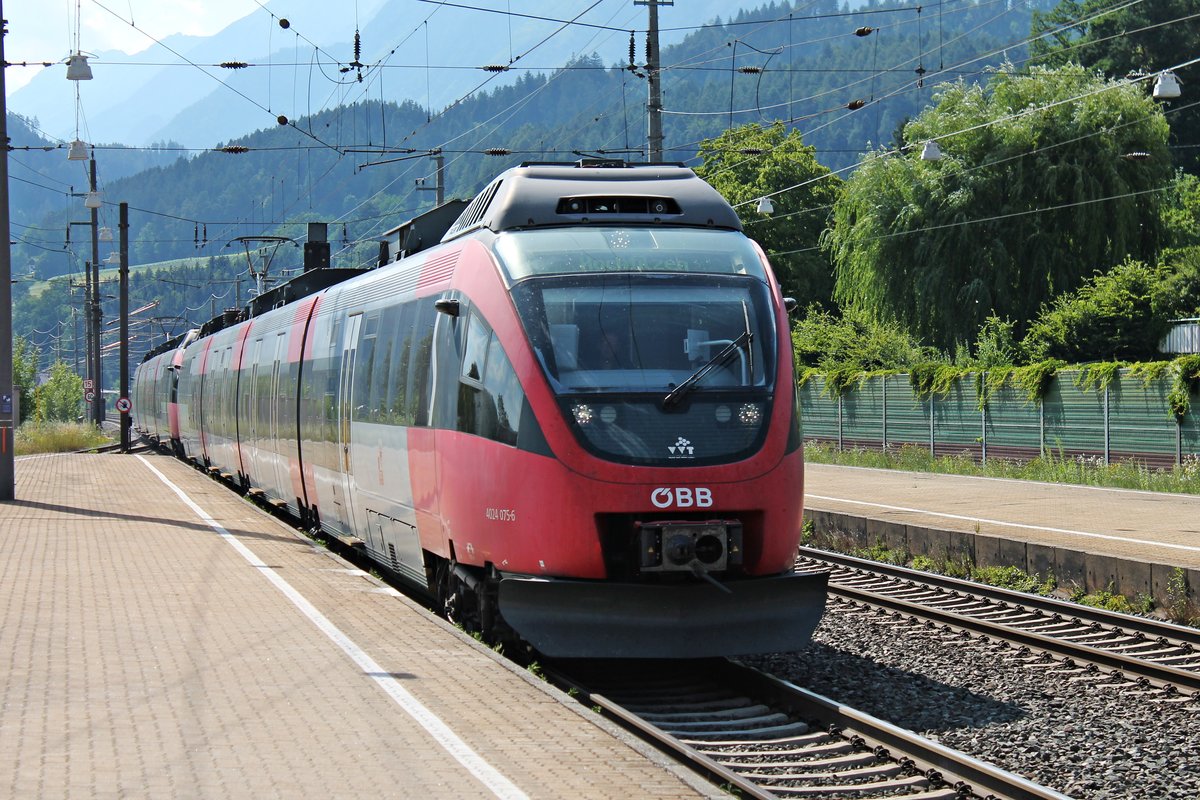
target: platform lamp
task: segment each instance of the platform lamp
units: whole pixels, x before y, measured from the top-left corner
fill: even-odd
[[[932,140],[928,140],[924,144],[920,158],[924,161],[934,162],[939,161],[944,157],[940,147],[936,141]]]
[[[88,144],[79,139],[75,139],[69,144],[67,158],[71,161],[85,161],[89,159]]]

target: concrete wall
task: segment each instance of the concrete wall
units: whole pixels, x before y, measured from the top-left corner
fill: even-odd
[[[979,567],[1015,567],[1044,579],[1053,574],[1060,588],[1078,588],[1090,593],[1108,590],[1134,599],[1139,595],[1151,595],[1160,606],[1169,605],[1175,599],[1168,596],[1167,585],[1176,568],[1172,565],[1141,562],[1104,555],[1053,547],[990,535],[922,527],[829,511],[806,509],[804,515],[814,523],[813,546],[818,547],[847,542],[864,549],[881,543],[890,549],[903,550],[913,556],[924,555],[939,561],[966,560]],[[1200,570],[1184,569],[1189,595],[1200,587]]]

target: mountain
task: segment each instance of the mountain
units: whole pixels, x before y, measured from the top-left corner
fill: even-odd
[[[109,205],[100,212],[106,226],[118,199],[131,203],[132,261],[146,263],[210,253],[245,233],[300,236],[308,220],[345,221],[345,259],[369,260],[379,234],[430,204],[430,192],[416,188],[416,179],[432,179],[431,148],[443,150],[448,197],[469,197],[499,171],[525,160],[573,160],[583,153],[628,154],[646,142],[645,79],[590,54],[549,72],[508,74],[509,83],[490,86],[440,114],[431,115],[424,102],[363,99],[293,118],[288,127],[260,117],[259,131],[225,139],[233,151],[200,153],[121,178],[105,152],[98,160]],[[793,24],[789,6],[773,3],[735,15],[724,25],[696,30],[663,51],[665,106],[666,158],[691,161],[703,139],[715,137],[731,124],[791,120],[827,167],[848,169],[870,144],[891,140],[897,124],[921,111],[942,79],[983,79],[988,68],[999,66],[1004,53],[1019,59],[1019,49],[1010,47],[1028,31],[1029,10],[997,16],[987,1],[962,3],[942,21],[945,47],[917,48],[918,31],[870,42],[853,35],[853,26],[889,24],[889,8],[847,20],[837,13],[835,0],[823,0],[823,7],[805,3],[806,18]],[[45,236],[23,238],[31,247],[17,251],[40,277],[51,277],[76,268],[47,251],[70,215],[61,210],[67,182],[78,188],[87,184],[75,163],[71,177],[47,184],[39,206]],[[192,118],[221,122],[223,107],[201,99]],[[930,73],[923,87],[913,86],[913,67],[926,62],[948,68]],[[54,160],[56,169],[67,169],[60,154],[31,155],[30,164]],[[847,107],[876,97],[879,101],[856,112]],[[384,9],[375,19],[396,24]]]
[[[434,111],[451,104],[490,76],[479,67],[513,63],[514,70],[492,78],[491,86],[511,85],[528,68],[550,71],[579,55],[598,53],[610,64],[628,57],[628,28],[646,29],[646,11],[623,0],[619,7],[608,3],[580,21],[623,28],[619,32],[574,26],[555,34],[561,23],[532,18],[570,19],[588,6],[543,0],[528,0],[512,10],[526,16],[510,16],[413,0],[357,2],[362,64],[382,63],[382,78],[359,84],[356,70],[342,74],[339,67],[354,60],[355,15],[353,9],[319,0],[273,0],[265,6],[275,17],[258,10],[209,37],[172,36],[134,55],[105,51],[92,60],[94,80],[79,85],[87,122],[80,136],[86,140],[120,141],[134,146],[169,140],[194,148],[208,147],[265,126],[280,113],[294,119],[337,105],[372,99],[415,102]],[[75,138],[74,89],[60,65],[44,70],[9,98],[9,108],[37,121],[48,135],[67,141]],[[681,41],[688,31],[674,28],[701,24],[755,3],[714,0],[680,0],[679,5],[660,8],[661,47]],[[497,0],[481,0],[473,5],[504,11],[514,4]],[[255,66],[231,70],[214,66],[226,62],[245,62]],[[283,29],[275,18],[287,18],[290,27]]]

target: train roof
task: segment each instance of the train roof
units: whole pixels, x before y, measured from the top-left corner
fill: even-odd
[[[583,161],[574,164],[529,163],[504,171],[473,199],[441,240],[445,242],[479,229],[499,231],[547,226],[602,224],[672,225],[742,230],[741,220],[726,200],[690,169],[680,164],[628,164],[618,161]]]

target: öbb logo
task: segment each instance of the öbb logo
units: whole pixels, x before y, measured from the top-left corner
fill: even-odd
[[[704,487],[691,488],[687,487],[660,487],[653,490],[650,498],[653,505],[658,508],[665,509],[673,506],[679,508],[707,508],[713,506],[713,499],[711,489]]]

